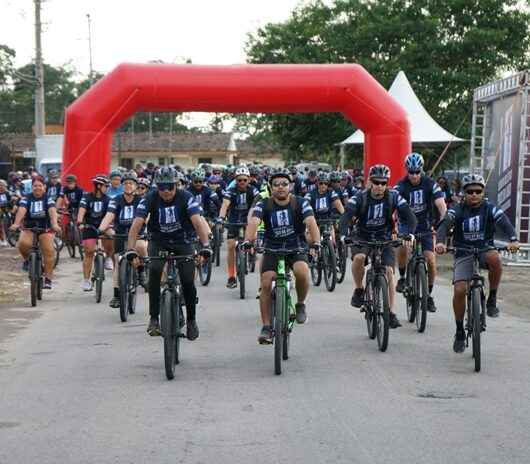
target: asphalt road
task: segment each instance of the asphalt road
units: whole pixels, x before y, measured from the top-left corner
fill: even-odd
[[[102,305],[95,304],[93,295],[80,291],[80,262],[62,262],[56,287],[35,311],[27,306],[12,309],[3,323],[15,326],[2,341],[0,355],[0,463],[350,463],[529,463],[530,447],[530,342],[528,321],[503,314],[498,320],[490,320],[484,343],[482,373],[474,373],[470,350],[461,356],[451,352],[453,329],[448,282],[441,280],[434,293],[440,310],[429,318],[426,334],[419,334],[406,322],[402,298],[398,297],[398,311],[404,326],[391,332],[389,351],[380,354],[375,341],[369,340],[359,312],[350,307],[351,276],[331,294],[320,288],[312,288],[308,305],[308,324],[294,327],[290,359],[286,362],[282,376],[273,375],[273,347],[258,346],[256,339],[259,326],[253,275],[248,300],[239,300],[238,291],[225,289],[225,272],[218,268],[208,289],[200,288],[199,339],[193,342],[185,341],[175,380],[167,382],[163,368],[162,339],[146,336],[145,295],[140,296],[138,313],[122,324],[116,311],[107,306],[111,291],[109,278]]]

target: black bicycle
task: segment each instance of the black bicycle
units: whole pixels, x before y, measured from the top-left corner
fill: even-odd
[[[368,334],[371,339],[377,338],[378,346],[379,350],[383,352],[387,350],[389,339],[390,305],[389,302],[389,292],[386,267],[382,261],[382,257],[384,250],[390,247],[397,247],[403,244],[402,239],[396,240],[371,241],[353,240],[347,240],[346,243],[356,247],[368,248],[368,258],[371,264],[366,275],[366,283],[364,291],[364,300],[361,310],[365,317]]]
[[[40,235],[47,232],[47,230],[43,228],[34,227],[29,230],[33,233],[33,241],[28,258],[28,269],[30,285],[31,306],[36,306],[38,300],[42,300],[43,278],[43,261],[42,254],[40,249],[39,240]]]
[[[244,241],[245,229],[248,223],[226,223],[226,226],[233,227],[238,229],[238,235],[236,239],[235,250],[235,259],[237,278],[239,283],[240,297],[241,299],[245,299],[246,294],[245,281],[245,277],[248,273],[248,268],[247,253],[241,249],[241,245]]]
[[[78,253],[81,259],[83,259],[83,249],[80,231],[76,224],[77,213],[77,209],[73,209],[62,212],[68,219],[65,229],[64,243],[69,253],[70,257],[75,258],[76,254],[76,250],[78,250]]]
[[[319,286],[323,276],[326,288],[330,292],[334,290],[337,282],[337,265],[335,252],[331,236],[332,232],[332,228],[335,223],[335,219],[325,219],[317,221],[321,232],[321,239],[322,247],[317,257],[310,259],[310,268],[312,280],[315,286]]]
[[[102,296],[103,283],[105,279],[105,270],[104,268],[105,254],[100,242],[101,239],[112,239],[112,237],[105,237],[101,236],[100,230],[92,225],[87,224],[83,227],[94,230],[98,235],[96,248],[94,257],[91,280],[93,285],[95,288],[95,295],[96,303],[100,303]]]
[[[426,327],[429,291],[428,290],[428,277],[426,260],[423,254],[423,248],[421,242],[422,237],[428,235],[432,235],[432,232],[415,233],[415,240],[412,253],[408,261],[406,269],[405,286],[403,292],[406,301],[407,317],[410,323],[416,322],[418,332],[423,333]]]
[[[199,253],[202,247],[198,239],[194,244],[196,251],[196,261],[195,263],[200,282],[202,286],[206,286],[210,283],[211,278],[213,263],[213,256],[206,258],[199,256]]]
[[[173,380],[175,373],[175,367],[179,362],[179,358],[180,338],[186,338],[182,330],[185,324],[184,316],[183,312],[184,300],[181,287],[178,265],[183,262],[194,261],[195,255],[177,255],[171,252],[165,251],[161,251],[159,256],[148,257],[143,261],[164,260],[166,265],[166,280],[161,292],[160,305],[160,320],[161,334],[164,342],[164,361],[166,376],[168,380]]]
[[[136,306],[136,299],[139,280],[138,276],[138,272],[135,266],[124,257],[125,253],[121,253],[118,257],[118,271],[119,293],[120,297],[119,302],[119,310],[121,322],[127,322],[129,314],[134,314]],[[127,234],[115,234],[111,237],[115,240],[127,240],[128,236]]]
[[[211,242],[213,255],[212,260],[215,264],[216,268],[220,266],[220,251],[222,244],[223,240],[222,227],[220,224],[215,224],[212,229],[212,240]]]
[[[468,286],[466,298],[466,320],[465,324],[466,336],[466,347],[469,346],[470,337],[472,341],[472,350],[476,373],[481,370],[482,355],[481,350],[481,333],[486,330],[486,310],[484,286],[485,278],[481,275],[480,266],[480,256],[484,253],[493,250],[502,251],[506,251],[507,247],[492,247],[478,248],[461,246],[446,249],[449,252],[455,252],[462,251],[472,256],[473,264],[473,271],[471,279],[468,282]]]

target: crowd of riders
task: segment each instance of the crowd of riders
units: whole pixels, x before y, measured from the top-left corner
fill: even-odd
[[[469,174],[451,185],[444,176],[434,180],[424,172],[424,158],[416,152],[405,157],[406,175],[394,186],[389,185],[391,173],[386,165],[369,166],[366,180],[359,170],[327,171],[310,167],[301,172],[295,167],[274,169],[263,165],[217,167],[207,164],[195,169],[137,164],[133,170],[117,169],[94,176],[88,191],[81,188],[75,175],[52,170],[43,175],[35,170],[9,173],[8,178],[0,181],[0,211],[2,218],[9,217],[8,227],[0,227],[0,246],[6,246],[8,234],[17,233],[17,248],[25,261],[36,235],[43,251],[44,289],[52,289],[54,261],[54,235],[63,236],[69,220],[79,228],[83,249],[81,289],[85,292],[92,291],[91,273],[98,241],[105,254],[105,269],[114,272],[111,308],[119,307],[118,256],[123,255],[138,267],[140,284],[149,292],[149,335],[159,335],[160,282],[163,270],[161,262],[151,262],[147,277],[143,259],[165,250],[191,255],[196,249],[203,260],[211,257],[210,237],[213,227],[221,227],[227,232],[227,288],[237,288],[235,253],[240,224],[246,224],[242,249],[254,253],[258,244],[265,250],[259,261],[259,293],[262,327],[258,339],[260,344],[271,344],[270,296],[278,257],[272,251],[290,249],[285,258],[295,277],[297,323],[302,324],[307,320],[306,299],[310,284],[308,261],[320,250],[320,221],[334,219],[338,222],[332,237],[333,243],[357,238],[366,242],[401,237],[404,243],[395,253],[393,248],[385,249],[382,258],[389,286],[390,328],[397,328],[401,325],[394,311],[396,293],[404,290],[406,268],[413,240],[420,240],[428,271],[428,310],[435,313],[436,307],[432,293],[436,276],[436,254],[446,253],[446,238],[452,230],[454,246],[492,247],[497,225],[508,238],[508,249],[515,252],[519,246],[515,230],[502,210],[485,198],[485,180],[479,175]],[[459,251],[455,256],[453,305],[456,327],[453,348],[456,353],[466,349],[463,323],[466,286],[472,267],[469,254]],[[186,307],[186,336],[192,341],[199,336],[195,307],[197,302],[193,263],[183,262],[179,268]],[[353,284],[351,306],[361,308],[365,298],[363,284],[369,252],[365,246],[353,246],[351,250]],[[489,270],[489,294],[487,300],[487,313],[491,318],[499,315],[496,298],[502,270],[499,254],[493,248],[482,255],[481,264]],[[393,281],[397,259],[398,280]]]

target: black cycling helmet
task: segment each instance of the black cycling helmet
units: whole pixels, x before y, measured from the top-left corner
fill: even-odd
[[[369,178],[373,178],[390,179],[391,174],[390,170],[386,165],[382,164],[379,164],[372,166],[369,171]]]
[[[253,165],[249,167],[249,170],[250,176],[258,176],[260,172],[259,168],[257,166]]]
[[[138,183],[138,177],[135,171],[130,171],[126,173],[125,173],[122,179],[122,182],[129,181],[127,180],[134,181],[137,185]]]
[[[269,183],[272,184],[272,183],[275,178],[286,178],[290,183],[291,181],[291,176],[289,170],[284,168],[278,168],[271,173],[269,177]]]
[[[317,180],[319,183],[322,182],[329,183],[330,181],[330,176],[327,172],[323,171],[322,171],[318,173]]]
[[[163,183],[176,183],[177,179],[177,175],[175,169],[171,167],[161,167],[155,174],[154,179],[155,184]]]
[[[316,177],[317,175],[318,174],[316,169],[312,168],[308,171],[308,177]]]
[[[330,183],[331,182],[339,182],[341,179],[341,173],[338,171],[332,171],[329,176]]]
[[[98,174],[92,178],[92,183],[95,185],[103,185],[108,186],[110,182],[109,178],[106,175],[102,174]]]

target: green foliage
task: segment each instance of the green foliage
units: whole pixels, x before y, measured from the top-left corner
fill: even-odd
[[[467,119],[458,135],[469,137],[469,110],[471,106],[473,89],[500,76],[502,72],[522,69],[530,64],[528,51],[530,47],[529,33],[530,15],[516,6],[522,2],[514,0],[337,0],[329,6],[319,1],[297,8],[286,22],[266,25],[248,37],[246,50],[249,63],[360,63],[387,89],[400,69],[406,73],[419,98],[433,118],[450,131],[455,131],[462,121]],[[323,153],[353,132],[350,123],[337,114],[300,115],[284,114],[260,116],[261,132],[287,149],[291,156],[305,156],[309,153]]]

